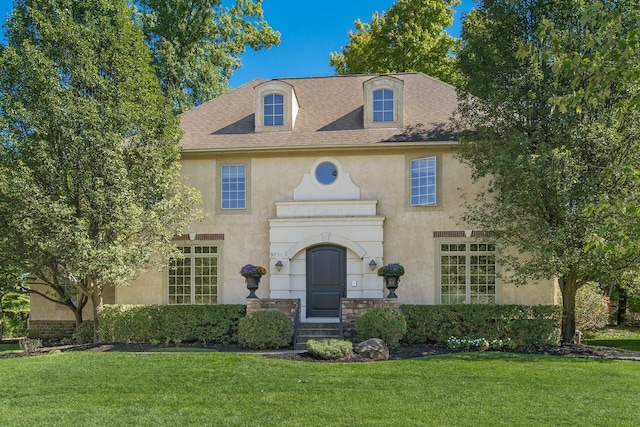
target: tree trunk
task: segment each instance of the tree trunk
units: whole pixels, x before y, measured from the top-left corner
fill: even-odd
[[[83,308],[74,307],[72,310],[74,314],[75,319],[75,323],[76,329],[79,327],[83,320]]]
[[[3,335],[4,317],[2,303],[2,298],[0,298],[0,343],[3,339]]]
[[[628,301],[628,296],[626,288],[622,287],[623,286],[618,285],[618,300],[617,311],[616,315],[617,325],[623,325],[626,321],[626,313]]]
[[[576,299],[576,295],[578,288],[576,275],[572,273],[567,276],[559,278],[558,281],[562,295],[563,311],[561,333],[561,342],[564,344],[571,344],[574,340],[576,321],[576,312],[575,307]]]
[[[91,295],[93,315],[94,335],[94,343],[99,343],[99,312],[101,311],[103,304],[102,291],[102,287],[94,284],[92,286],[92,291]]]

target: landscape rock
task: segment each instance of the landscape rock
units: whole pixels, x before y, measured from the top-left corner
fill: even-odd
[[[376,360],[389,360],[389,351],[388,347],[383,340],[376,338],[370,339],[355,345],[353,351],[358,354],[369,359]]]

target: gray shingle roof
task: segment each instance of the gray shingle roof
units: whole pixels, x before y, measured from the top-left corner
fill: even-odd
[[[257,79],[182,114],[180,118],[184,133],[182,141],[184,151],[213,151],[229,149],[239,149],[336,146],[364,146],[385,143],[421,141],[447,141],[452,139],[442,131],[456,106],[456,93],[453,87],[421,73],[390,74],[404,82],[404,128],[364,129],[363,124],[363,83],[376,76],[372,75],[359,75],[278,79],[293,86],[300,107],[293,131],[254,133],[254,87],[266,80]]]

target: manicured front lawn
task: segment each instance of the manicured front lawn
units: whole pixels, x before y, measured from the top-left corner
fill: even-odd
[[[276,426],[478,426],[550,425],[631,426],[640,424],[640,363],[627,361],[601,361],[501,353],[464,353],[410,360],[347,364],[309,363],[267,358],[253,354],[218,353],[116,353],[69,352],[41,356],[0,360],[0,420],[11,420],[12,426],[161,426],[165,425]]]
[[[16,343],[0,343],[0,355],[4,354],[4,353],[20,351],[20,346]]]
[[[610,327],[596,332],[592,337],[586,338],[582,341],[586,344],[591,345],[613,347],[636,351],[640,351],[640,328],[620,328]]]

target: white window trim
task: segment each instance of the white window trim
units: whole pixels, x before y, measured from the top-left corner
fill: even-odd
[[[221,210],[225,211],[244,210],[247,208],[247,189],[248,185],[247,172],[247,165],[242,163],[232,163],[228,164],[224,164],[220,165],[220,179],[219,183],[220,195],[220,206]],[[244,167],[244,175],[243,179],[245,188],[244,189],[244,207],[224,207],[224,191],[223,184],[224,186],[223,175],[224,177],[223,169],[226,167]]]
[[[473,240],[462,239],[448,239],[436,240],[437,247],[436,254],[436,304],[442,305],[447,303],[442,303],[442,271],[441,256],[449,254],[454,255],[464,255],[468,261],[472,254],[486,255],[491,253],[495,258],[495,269],[494,298],[494,302],[488,304],[497,304],[499,300],[500,285],[498,271],[497,250],[491,251],[470,251],[470,244],[486,244]],[[471,263],[467,262],[465,266],[465,282],[465,304],[470,304],[471,292],[470,273]],[[442,252],[442,244],[466,244],[466,251],[458,251]]]
[[[409,172],[410,176],[409,189],[409,203],[411,207],[437,206],[438,202],[438,160],[437,156],[427,156],[418,158],[410,159],[409,164]],[[434,198],[435,200],[431,203],[413,203],[413,192],[414,188],[421,188],[419,187],[414,187],[413,182],[413,164],[418,161],[425,160],[430,160],[433,159],[434,163],[434,178],[435,180],[433,184]],[[427,182],[426,186],[428,189],[429,185]]]
[[[443,199],[444,195],[443,190],[443,157],[442,153],[424,152],[405,156],[405,180],[404,184],[405,200],[405,209],[408,211],[443,211]],[[412,185],[411,166],[413,161],[432,157],[435,158],[436,175],[435,190],[436,200],[434,204],[414,205],[412,203]]]
[[[277,93],[271,93],[263,96],[263,119],[265,123],[264,126],[276,127],[284,125],[284,95]],[[281,118],[283,123],[281,124],[267,124],[267,118],[272,118],[275,123],[277,118]],[[274,110],[269,116],[265,111],[268,106],[272,107]],[[282,113],[276,113],[275,108],[281,105],[283,110]],[[273,97],[273,103],[267,104],[266,98]],[[281,98],[278,100],[275,98],[277,97]]]
[[[373,121],[377,123],[380,122],[393,122],[395,118],[396,105],[395,104],[395,93],[393,90],[382,88],[373,91],[373,106],[372,110],[373,114]],[[390,101],[391,103],[392,107],[389,111],[385,108],[385,104]],[[391,120],[385,120],[386,113],[391,112],[392,117]],[[381,102],[382,108],[376,111],[376,102]],[[376,120],[376,113],[380,113],[382,116],[382,120]],[[379,92],[382,96],[382,99],[376,99],[376,96]],[[385,95],[390,92],[390,96],[388,99]]]
[[[399,128],[403,127],[403,91],[404,81],[391,76],[377,76],[363,83],[364,97],[364,128]],[[386,89],[392,91],[394,95],[394,121],[385,121],[375,122],[373,119],[373,93],[381,89]]]
[[[211,244],[198,244],[194,245],[179,245],[179,247],[190,247],[190,254],[183,254],[184,258],[190,258],[190,273],[189,275],[190,303],[171,303],[170,300],[171,295],[169,290],[170,284],[170,271],[171,269],[170,264],[167,269],[166,279],[167,305],[211,305],[218,304],[220,297],[220,246]],[[196,276],[195,271],[196,267],[195,260],[197,258],[217,258],[216,269],[217,269],[216,280],[216,291],[215,295],[216,301],[209,304],[196,304],[196,287],[195,280]],[[216,247],[216,253],[195,253],[195,247]]]
[[[212,186],[215,190],[215,204],[216,214],[245,214],[250,213],[251,203],[251,162],[246,159],[235,159],[231,158],[226,160],[223,162],[218,162],[216,169],[216,182]],[[224,166],[232,166],[235,165],[241,165],[245,166],[245,208],[223,208],[222,179],[222,170]]]

